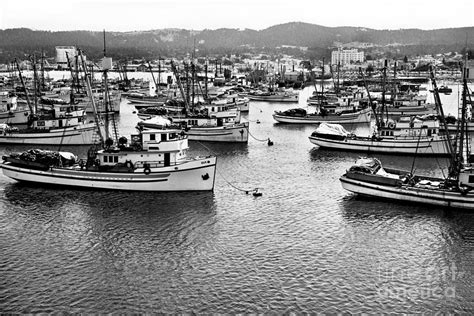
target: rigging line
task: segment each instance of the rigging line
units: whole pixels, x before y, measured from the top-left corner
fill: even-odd
[[[226,183],[232,187],[247,194],[250,192],[258,192],[259,188],[257,187],[253,189],[243,189],[238,187],[233,184],[225,177],[224,176],[218,168],[216,166],[216,169],[217,173],[221,176]],[[199,141],[196,142],[198,143],[212,154],[216,156],[217,156],[217,154],[209,148],[203,144]]]
[[[248,132],[249,135],[256,140],[262,142],[266,142],[270,140],[270,138],[264,139],[259,139],[257,138],[253,135],[251,133],[248,126],[246,128]]]
[[[413,159],[412,165],[410,173],[413,174],[414,167],[416,159],[416,158],[418,151],[419,145],[421,138],[423,127],[421,127],[420,130],[418,139],[417,144],[416,150],[415,151],[415,155]],[[431,144],[431,142],[433,138],[432,138],[429,143],[430,146]]]
[[[445,180],[447,180],[447,176],[445,175],[444,170],[439,161],[437,156],[434,151],[433,147],[430,146],[434,138],[431,138],[430,142],[428,144],[430,147],[432,152],[434,155],[434,157],[438,166],[441,171],[442,175]]]

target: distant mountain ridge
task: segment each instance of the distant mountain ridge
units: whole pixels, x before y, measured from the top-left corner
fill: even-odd
[[[238,52],[250,47],[258,49],[271,49],[284,45],[304,47],[321,51],[330,47],[336,42],[344,43],[355,42],[369,43],[382,46],[392,44],[407,46],[413,45],[421,47],[455,47],[462,48],[466,46],[472,47],[472,38],[468,38],[466,34],[474,34],[474,27],[453,28],[432,30],[409,29],[389,30],[378,30],[360,27],[327,27],[319,25],[299,22],[291,22],[270,27],[260,31],[249,29],[244,30],[225,28],[212,30],[206,29],[200,31],[180,29],[175,28],[144,31],[124,32],[106,32],[107,49],[110,54],[122,57],[129,55],[140,55],[146,57],[187,52],[196,47],[202,54],[219,51],[226,53]],[[27,54],[36,51],[45,50],[49,56],[54,56],[54,46],[73,45],[83,48],[91,57],[100,56],[103,48],[103,32],[87,31],[37,31],[24,28],[0,30],[0,49],[4,58],[9,57],[15,52]]]

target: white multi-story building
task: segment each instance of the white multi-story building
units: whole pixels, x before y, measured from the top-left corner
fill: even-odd
[[[340,65],[350,64],[352,62],[364,62],[364,52],[362,51],[360,52],[356,49],[354,49],[344,50],[340,48],[336,51],[332,51],[331,58],[331,63],[336,66],[339,62]]]
[[[77,51],[75,46],[56,46],[56,62],[58,66],[58,68],[67,68],[68,66],[67,61],[68,63],[67,56],[69,56],[70,62],[74,64],[74,58],[77,54]]]

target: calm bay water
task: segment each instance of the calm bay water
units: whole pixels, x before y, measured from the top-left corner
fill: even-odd
[[[342,189],[338,179],[361,154],[322,150],[314,147],[307,138],[316,127],[275,124],[271,116],[272,111],[295,107],[291,105],[256,102],[251,104],[248,118],[252,136],[246,145],[190,142],[190,155],[216,154],[218,158],[218,174],[214,193],[162,193],[118,192],[49,188],[21,185],[0,174],[0,311],[10,313],[62,312],[73,313],[113,312],[220,313],[243,312],[395,312],[404,313],[437,312],[469,314],[474,312],[474,212],[453,211],[431,206],[411,205],[358,197]],[[416,171],[439,176],[446,161],[442,159],[416,158]],[[119,122],[123,134],[131,132],[137,120],[131,105],[123,102]],[[410,157],[379,155],[385,166],[410,169],[413,161]],[[255,197],[242,191],[261,188],[263,196]],[[7,146],[0,153],[21,150],[25,147]],[[368,130],[366,126],[347,126],[363,133]],[[275,142],[273,147],[262,141],[269,137]],[[86,154],[87,148],[69,148]],[[304,89],[302,100],[311,92]],[[456,103],[450,112],[455,113]]]

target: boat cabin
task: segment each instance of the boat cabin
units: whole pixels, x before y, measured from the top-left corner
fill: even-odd
[[[187,136],[179,129],[169,129],[165,128],[161,129],[142,130],[139,134],[131,135],[131,142],[129,146],[123,145],[113,149],[98,151],[97,158],[100,162],[100,166],[108,166],[112,167],[118,165],[122,165],[128,168],[148,168],[168,166],[177,164],[186,159],[188,147],[188,141]]]
[[[414,117],[402,117],[397,121],[389,120],[385,122],[385,126],[381,128],[379,132],[381,137],[405,137],[407,138],[420,137],[420,133],[422,137],[430,137],[439,134],[439,127],[440,129],[439,121],[435,120],[420,120]]]
[[[60,128],[68,126],[75,126],[80,124],[84,121],[85,115],[85,110],[80,109],[76,106],[60,104],[54,104],[51,109],[45,109],[47,108],[40,109],[36,115],[38,119],[33,123],[33,127],[39,129],[43,129]]]

